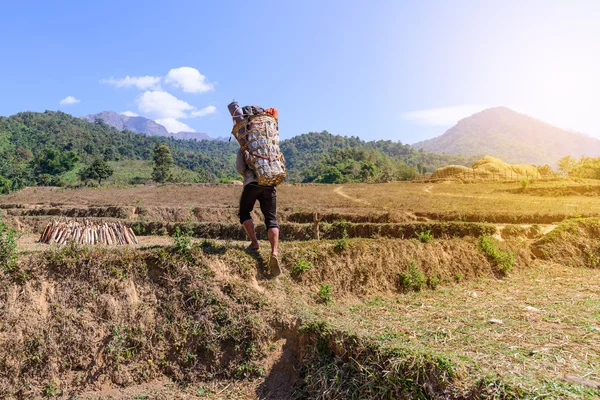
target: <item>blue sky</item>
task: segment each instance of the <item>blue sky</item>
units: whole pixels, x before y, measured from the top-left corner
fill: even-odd
[[[118,1],[34,1],[5,2],[2,7],[3,22],[0,26],[0,48],[3,56],[0,65],[0,115],[8,116],[21,111],[61,110],[79,116],[104,110],[127,111],[161,121],[173,131],[186,127],[215,136],[228,136],[232,125],[226,106],[235,97],[240,103],[279,108],[281,137],[322,130],[365,139],[387,139],[411,143],[441,134],[459,119],[487,107],[503,105],[565,128],[600,137],[600,119],[596,118],[600,83],[600,1],[490,1],[311,1],[212,2],[204,1]]]

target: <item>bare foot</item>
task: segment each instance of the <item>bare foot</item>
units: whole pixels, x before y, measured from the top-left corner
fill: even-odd
[[[246,249],[246,251],[257,251],[259,248],[259,244],[257,243],[251,243]]]

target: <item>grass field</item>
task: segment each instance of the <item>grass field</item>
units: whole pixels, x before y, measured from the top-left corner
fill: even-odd
[[[0,351],[0,394],[5,398],[50,397],[138,399],[201,398],[226,399],[469,398],[589,399],[600,398],[600,213],[599,186],[592,181],[549,181],[521,183],[400,183],[344,185],[284,185],[278,188],[279,215],[282,222],[282,276],[272,280],[267,271],[268,245],[264,240],[259,253],[246,254],[244,236],[235,218],[240,185],[175,185],[77,189],[35,188],[0,197],[0,211],[7,222],[19,223],[27,233],[18,240],[18,265],[2,269],[0,308],[0,334]],[[139,236],[140,244],[131,248],[50,246],[38,243],[30,228],[64,216],[120,219],[149,231]],[[178,242],[166,235],[177,225],[194,228],[196,237]],[[321,241],[313,240],[312,213],[322,216]]]
[[[536,214],[597,215],[600,203],[598,196],[600,185],[592,181],[541,181],[529,183],[523,190],[520,183],[421,183],[399,182],[382,184],[324,185],[283,185],[278,188],[278,204],[280,208],[311,211],[345,210],[352,213],[377,212],[394,212],[472,214],[494,214],[532,215]],[[235,185],[204,185],[182,184],[175,185],[82,189],[74,190],[55,188],[29,188],[13,194],[0,197],[0,204],[55,204],[96,206],[101,205],[138,205],[170,207],[236,207],[242,187]],[[570,195],[549,197],[547,191],[559,193],[563,191]],[[576,188],[588,188],[587,192],[577,193]]]

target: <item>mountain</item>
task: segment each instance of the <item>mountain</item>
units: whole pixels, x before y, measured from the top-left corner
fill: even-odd
[[[139,133],[154,136],[167,136],[182,140],[208,140],[225,141],[226,139],[220,137],[214,138],[205,133],[195,132],[187,132],[169,133],[164,126],[150,119],[139,116],[129,116],[117,113],[113,111],[104,111],[99,113],[87,115],[80,118],[89,122],[95,122],[96,119],[101,119],[107,124],[119,130],[127,130],[135,133]]]
[[[138,116],[128,116],[111,111],[103,111],[103,112],[87,115],[80,118],[89,122],[93,122],[98,118],[102,119],[107,124],[119,130],[128,130],[135,133],[141,133],[153,136],[168,136],[170,135],[166,128],[163,126],[150,119]]]
[[[179,132],[174,134],[170,134],[173,138],[183,140],[200,140],[221,141],[226,141],[227,139],[220,137],[214,138],[205,133],[197,132]]]
[[[416,143],[412,147],[430,152],[469,156],[482,156],[486,155],[496,157],[510,163],[517,163],[546,164],[555,165],[560,158],[567,155],[575,157],[585,156],[600,156],[600,140],[585,135],[564,130],[504,107],[497,107],[487,109],[461,120],[442,135],[432,139]]]
[[[226,182],[239,177],[235,167],[235,159],[239,147],[236,140],[177,140],[177,135],[155,136],[134,133],[126,129],[119,129],[106,123],[101,116],[92,122],[61,112],[47,111],[43,113],[31,112],[22,112],[9,117],[0,117],[0,194],[35,185],[62,185],[77,182],[77,171],[99,158],[119,165],[121,175],[131,177],[130,184],[139,183],[140,173],[134,165],[125,161],[152,161],[157,144],[166,144],[171,150],[175,164],[183,174],[175,177],[176,181],[197,182]],[[287,162],[288,182],[346,182],[408,179],[416,172],[431,172],[440,166],[451,164],[471,165],[475,159],[419,151],[399,142],[385,141],[363,141],[357,137],[345,137],[324,132],[299,135],[279,143]],[[105,114],[106,118],[111,121],[112,114]],[[194,133],[199,138],[206,138],[202,134]]]

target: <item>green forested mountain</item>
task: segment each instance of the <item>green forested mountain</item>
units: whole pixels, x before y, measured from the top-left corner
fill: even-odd
[[[201,140],[177,140],[169,137],[149,136],[116,129],[99,120],[91,123],[62,112],[47,111],[43,113],[25,112],[8,117],[0,117],[0,193],[35,185],[60,185],[76,176],[74,172],[101,158],[116,166],[133,165],[123,162],[129,160],[152,160],[155,147],[164,142],[171,150],[175,164],[181,169],[191,171],[182,175],[184,179],[199,182],[215,182],[236,179],[235,158],[238,146],[235,140],[228,142]],[[431,171],[440,166],[450,164],[470,165],[474,160],[419,151],[398,142],[385,141],[365,142],[356,137],[346,137],[324,133],[308,133],[281,142],[281,147],[287,162],[290,182],[307,182],[383,181],[409,179],[417,172]],[[131,170],[132,182],[140,181],[134,179],[136,171]]]
[[[413,147],[430,152],[453,154],[461,154],[469,156],[482,156],[486,155],[496,157],[510,163],[526,163],[542,165],[546,164],[555,165],[561,157],[569,155],[574,157],[587,156],[600,156],[600,140],[584,135],[563,130],[523,114],[518,113],[505,107],[496,107],[484,110],[460,121],[441,136],[414,144]]]
[[[175,140],[170,138],[137,134],[127,131],[120,131],[102,122],[91,123],[61,112],[47,111],[43,113],[26,112],[17,114],[10,117],[0,117],[0,181],[10,181],[12,190],[36,184],[61,184],[61,175],[75,167],[77,163],[90,163],[97,158],[102,158],[108,161],[131,160],[152,160],[154,148],[160,143],[167,143],[171,149],[175,163],[195,172],[199,181],[213,182],[221,178],[231,178],[235,176],[234,157],[237,144],[224,142]]]
[[[390,141],[364,141],[356,137],[347,137],[336,135],[324,131],[320,133],[313,132],[297,136],[282,142],[281,147],[287,163],[290,179],[298,181],[324,181],[318,177],[326,173],[337,175],[336,171],[328,167],[333,167],[341,173],[343,180],[358,181],[371,180],[380,181],[409,179],[416,173],[432,172],[439,167],[451,164],[470,166],[476,161],[476,157],[451,156],[443,154],[429,153],[422,150],[416,150],[409,145]],[[371,168],[369,164],[374,164],[375,168],[374,175],[360,170]]]

